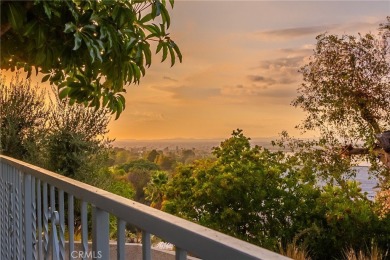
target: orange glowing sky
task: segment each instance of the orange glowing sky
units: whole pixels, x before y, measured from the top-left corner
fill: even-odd
[[[171,36],[179,46],[183,54],[183,63],[170,68],[169,63],[160,63],[161,55],[155,55],[152,65],[138,86],[127,86],[126,109],[118,120],[111,122],[109,137],[119,139],[215,138],[228,137],[233,129],[240,128],[250,137],[267,137],[276,136],[284,129],[293,134],[299,134],[294,128],[305,115],[300,110],[290,105],[301,82],[301,76],[297,71],[299,67],[306,63],[313,50],[316,36],[327,31],[331,34],[377,32],[378,25],[390,14],[390,2],[354,1],[192,1],[176,0],[174,8],[171,13]]]

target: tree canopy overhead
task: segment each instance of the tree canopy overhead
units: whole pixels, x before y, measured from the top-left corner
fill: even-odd
[[[162,51],[162,61],[166,60],[169,53],[171,65],[175,65],[176,57],[181,61],[182,56],[178,47],[170,37],[167,31],[170,25],[170,16],[167,9],[169,5],[173,8],[174,0],[170,0],[168,5],[165,0],[137,0],[133,1],[121,0],[82,0],[46,1],[37,0],[33,1],[1,1],[1,69],[11,70],[24,69],[29,77],[32,72],[44,74],[42,81],[47,81],[58,86],[60,99],[68,96],[71,104],[75,102],[98,108],[103,106],[107,108],[118,117],[125,107],[124,86],[133,83],[139,83],[152,61],[152,50],[150,42],[155,40],[157,53]]]

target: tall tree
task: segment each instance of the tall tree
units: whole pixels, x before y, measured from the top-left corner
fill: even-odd
[[[0,60],[1,68],[9,70],[23,69],[27,72],[29,77],[33,69],[44,74],[43,81],[47,81],[58,86],[60,98],[69,97],[70,104],[77,102],[96,107],[107,107],[110,111],[119,115],[125,107],[125,100],[121,93],[125,92],[124,86],[133,83],[138,83],[152,62],[152,52],[151,41],[157,42],[156,52],[162,51],[162,62],[166,59],[169,52],[171,64],[174,66],[176,55],[181,62],[182,57],[179,49],[167,31],[170,25],[170,18],[165,0],[139,0],[135,1],[117,0],[106,0],[100,1],[90,0],[80,1],[76,0],[54,1],[33,0],[35,1],[1,1],[1,56]],[[174,0],[169,0],[170,6],[174,6]]]
[[[109,121],[108,111],[102,109],[86,108],[82,105],[78,104],[71,106],[64,101],[54,99],[49,106],[46,93],[38,86],[32,86],[30,80],[22,80],[17,73],[8,84],[4,76],[0,80],[0,153],[26,161],[71,177],[129,198],[133,198],[134,192],[132,186],[126,181],[114,176],[108,168],[108,147],[109,141],[103,137],[107,132],[107,125]]]
[[[390,16],[387,23],[381,26],[382,30],[378,37],[372,34],[368,34],[355,36],[347,35],[340,36],[323,34],[318,36],[316,47],[309,63],[302,67],[300,71],[302,73],[304,82],[298,90],[300,95],[293,101],[293,105],[301,108],[307,112],[307,117],[299,127],[303,130],[318,130],[324,142],[331,142],[334,147],[339,145],[341,155],[348,157],[354,155],[367,155],[372,165],[377,165],[376,157],[380,157],[385,166],[390,167],[390,68],[389,43],[390,37],[388,27]]]
[[[380,249],[386,251],[389,247],[390,215],[385,215],[380,219],[376,213],[377,204],[369,200],[360,190],[358,181],[346,180],[342,183],[322,182],[321,186],[316,170],[317,164],[324,164],[309,157],[305,157],[301,154],[291,154],[280,151],[274,152],[250,144],[250,139],[244,136],[241,130],[237,130],[226,140],[213,150],[216,159],[200,160],[188,165],[180,165],[167,180],[165,175],[153,177],[146,188],[147,197],[156,208],[161,205],[163,210],[247,241],[275,250],[280,246],[284,247],[291,242],[297,247],[302,246],[307,249],[312,259],[342,259],[343,250],[350,247],[367,252],[367,246],[374,241]]]
[[[289,240],[297,230],[301,229],[303,223],[315,215],[314,211],[310,214],[303,214],[314,208],[315,201],[319,194],[314,181],[303,177],[286,162],[287,157],[281,152],[274,153],[259,147],[251,147],[250,140],[239,129],[234,131],[230,138],[222,142],[220,146],[212,150],[217,160],[200,160],[188,165],[183,165],[177,168],[172,177],[162,188],[164,195],[155,196],[153,203],[158,204],[163,197],[162,209],[169,212],[223,232],[266,247],[275,249],[279,242]],[[295,205],[300,205],[299,209]]]
[[[107,109],[99,109],[87,108],[79,104],[69,105],[66,100],[61,101],[57,99],[51,102],[51,108],[48,120],[48,136],[46,141],[47,153],[47,158],[48,162],[47,167],[51,170],[61,173],[67,176],[74,177],[83,166],[88,165],[88,160],[106,148],[109,141],[103,138],[108,131],[107,127],[110,120]]]
[[[36,86],[32,86],[30,80],[22,80],[19,74],[16,74],[11,80],[9,84],[6,83],[6,80],[3,76],[0,80],[0,135],[1,137],[0,150],[3,154],[20,159],[26,159],[31,156],[29,149],[32,148],[32,144],[38,141],[39,134],[42,132],[48,113],[45,103],[44,93]]]
[[[146,194],[145,199],[151,203],[150,206],[159,209],[161,209],[163,200],[164,200],[165,188],[166,183],[167,185],[168,179],[168,173],[164,171],[154,171],[152,175],[150,180],[144,188],[145,196]]]

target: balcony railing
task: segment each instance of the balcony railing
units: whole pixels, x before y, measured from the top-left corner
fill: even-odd
[[[215,260],[222,259],[242,260],[249,259],[289,259],[275,253],[163,212],[111,193],[6,156],[0,155],[0,251],[0,260],[19,259],[45,259],[49,257],[53,259],[74,259],[75,245],[75,206],[80,206],[79,210],[81,222],[81,252],[90,252],[89,257],[104,259],[110,259],[110,231],[109,224],[111,215],[117,218],[116,244],[117,248],[117,259],[132,259],[125,255],[125,239],[126,223],[142,230],[142,258],[146,260],[151,259],[151,234],[175,245],[176,255],[177,260],[187,259],[187,251],[198,258]],[[88,211],[92,211],[92,232],[88,230]],[[92,242],[92,248],[88,248],[88,241]],[[89,254],[81,254],[82,258],[87,258]],[[90,239],[87,234],[93,234]],[[65,241],[67,245],[65,251]]]

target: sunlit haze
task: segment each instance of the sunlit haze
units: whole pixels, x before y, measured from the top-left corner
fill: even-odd
[[[242,128],[247,136],[256,137],[273,137],[285,129],[295,135],[299,133],[294,127],[302,120],[304,113],[290,105],[302,80],[298,68],[306,62],[313,51],[316,35],[326,32],[337,34],[345,33],[350,34],[372,32],[376,33],[379,23],[384,21],[386,16],[390,14],[390,1],[378,2],[369,1],[363,2],[347,1],[327,2],[291,1],[287,2],[273,1],[177,1],[172,12],[172,25],[170,29],[172,37],[180,47],[183,54],[183,63],[170,68],[168,63],[160,63],[161,56],[155,55],[153,63],[140,85],[127,88],[126,101],[126,110],[120,118],[110,124],[110,136],[119,139],[213,138],[227,137],[233,129]]]

